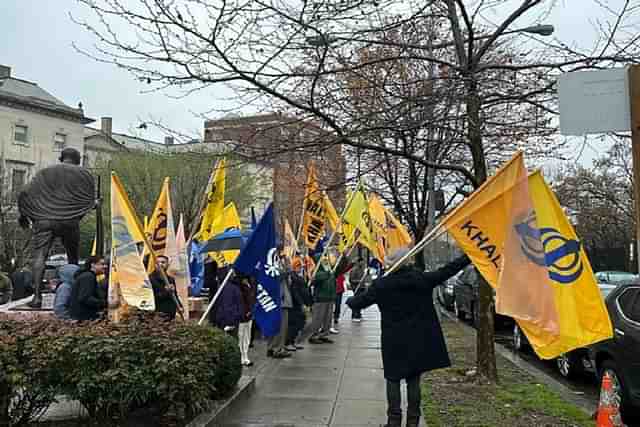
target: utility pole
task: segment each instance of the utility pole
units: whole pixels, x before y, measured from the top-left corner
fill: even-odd
[[[632,255],[637,264],[638,272],[640,272],[640,256],[637,255],[640,250],[640,65],[631,65],[628,70],[629,76],[629,87],[631,122],[632,153],[633,163],[634,195],[635,203],[635,210],[634,215],[636,236],[634,248],[636,253]]]

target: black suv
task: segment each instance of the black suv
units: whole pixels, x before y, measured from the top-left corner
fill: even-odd
[[[624,414],[632,413],[633,408],[640,413],[640,284],[636,283],[632,284],[623,284],[614,289],[607,297],[605,301],[614,329],[614,338],[596,344],[590,347],[589,352],[591,360],[600,380],[605,373],[609,373],[613,379],[614,391],[619,393]]]
[[[464,320],[468,315],[471,319],[474,326],[478,326],[478,303],[480,276],[477,270],[471,265],[462,270],[464,271],[456,276],[453,292],[454,296],[453,308],[455,314],[459,319]],[[507,316],[497,315],[495,312],[495,303],[492,308],[496,325],[501,325],[510,324],[513,320]],[[494,292],[494,302],[495,300],[495,290]]]
[[[600,383],[605,372],[609,372],[613,379],[614,387],[622,404],[624,414],[631,414],[634,408],[640,413],[640,284],[636,283],[630,284],[621,284],[614,286],[599,284],[614,330],[614,335],[612,339],[600,342],[585,348],[579,348],[561,356],[556,359],[557,366],[561,375],[568,378],[574,377],[587,372],[594,373]],[[513,339],[515,350],[522,350],[529,345],[520,328],[515,323]]]

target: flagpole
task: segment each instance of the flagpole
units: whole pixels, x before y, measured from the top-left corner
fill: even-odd
[[[216,293],[208,305],[206,310],[198,322],[198,325],[202,325],[204,321],[207,317],[210,311],[217,300],[222,290],[229,280],[234,271],[232,267],[230,267],[229,270],[222,283],[217,290]]]
[[[215,175],[219,165],[220,160],[218,160],[215,165],[214,169],[211,173],[206,187],[202,197],[199,208],[198,213],[192,227],[189,237],[187,241],[187,246],[193,239],[195,237],[196,231],[201,221],[204,209],[206,205],[207,196],[210,191],[212,185],[215,178]]]

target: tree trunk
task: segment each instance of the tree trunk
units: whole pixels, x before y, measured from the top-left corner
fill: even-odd
[[[493,290],[480,274],[478,306],[477,345],[477,365],[478,373],[490,381],[497,382],[497,371],[495,355],[494,339]],[[487,179],[486,162],[482,141],[481,119],[480,115],[481,103],[477,88],[477,84],[472,74],[467,83],[467,121],[470,147],[473,161],[474,173],[478,186]]]

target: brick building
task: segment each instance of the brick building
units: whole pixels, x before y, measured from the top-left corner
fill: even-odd
[[[295,233],[299,226],[309,161],[314,160],[321,187],[326,190],[338,211],[344,206],[345,198],[346,164],[341,145],[335,143],[333,135],[311,122],[289,117],[276,113],[205,121],[204,143],[219,144],[248,162],[264,165],[273,171],[273,198],[277,216],[279,233],[283,231],[284,218],[288,219]]]

